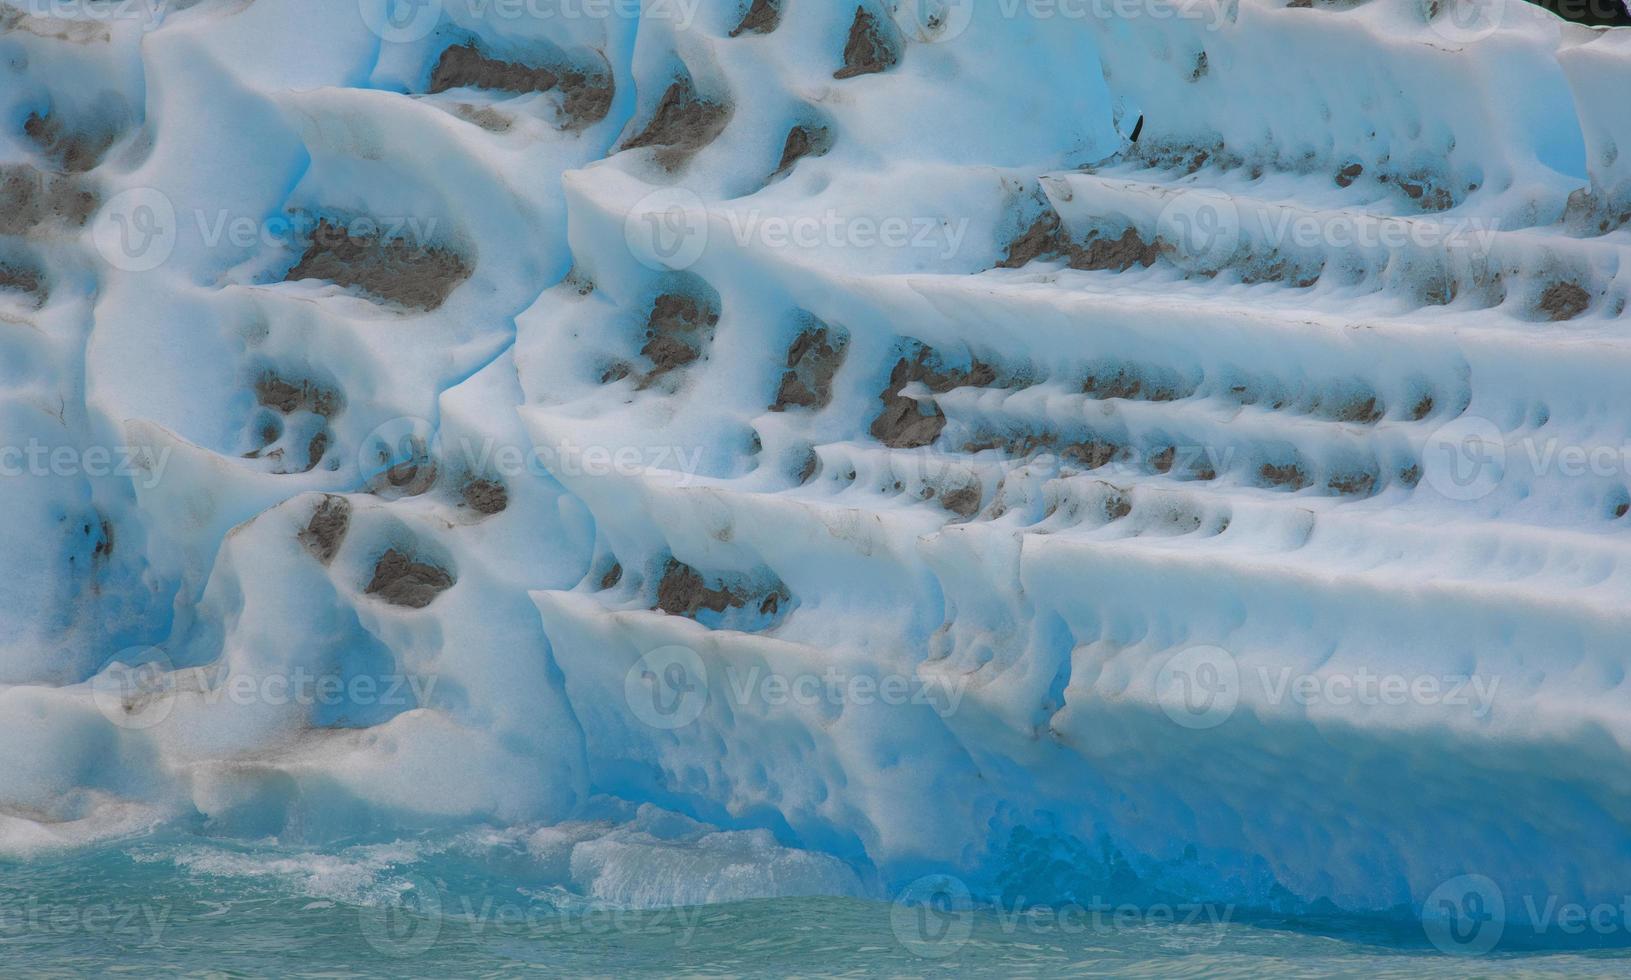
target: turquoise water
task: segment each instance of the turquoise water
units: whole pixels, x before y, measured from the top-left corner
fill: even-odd
[[[913,910],[883,902],[812,898],[751,902],[698,908],[627,912],[595,906],[531,877],[536,871],[473,863],[452,852],[430,854],[390,846],[334,854],[182,842],[148,842],[0,867],[0,976],[83,976],[88,974],[209,976],[388,977],[506,976],[533,973],[562,976],[1180,976],[1237,977],[1626,976],[1631,970],[1628,951],[1449,957],[1428,946],[1419,927],[1248,919],[1229,909],[1179,910],[1175,916],[1034,913],[1016,916],[985,909],[957,918],[949,929],[913,918]]]

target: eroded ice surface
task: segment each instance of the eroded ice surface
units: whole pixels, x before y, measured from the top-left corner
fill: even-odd
[[[1168,896],[1364,911],[1416,907],[1447,878],[1477,873],[1508,893],[1612,901],[1631,883],[1626,520],[1631,351],[1622,338],[1631,196],[1631,36],[1569,25],[1525,3],[1500,6],[1498,24],[1408,0],[1301,4],[1248,0],[1082,18],[918,0],[648,3],[642,16],[514,16],[506,4],[240,0],[80,9],[74,20],[0,3],[0,428],[6,447],[0,562],[0,853],[26,856],[162,826],[226,838],[343,847],[318,893],[352,888],[357,850],[427,831],[511,833],[564,887],[606,902],[647,906],[775,895],[885,895],[929,870],[961,875],[978,894]],[[1342,697],[1367,677],[1430,685],[1407,696]]]

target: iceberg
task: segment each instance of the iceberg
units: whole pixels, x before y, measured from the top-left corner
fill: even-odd
[[[429,834],[504,833],[559,886],[594,901],[639,908],[812,895],[889,898],[946,875],[977,902],[1208,901],[1297,914],[1401,915],[1463,926],[1474,894],[1515,922],[1536,906],[1618,904],[1631,887],[1631,692],[1627,682],[1631,421],[1624,262],[1631,211],[1631,34],[1573,24],[1518,0],[1146,0],[1110,17],[1091,4],[942,0],[558,3],[467,0],[256,0],[39,3],[0,1],[0,493],[0,856],[32,858],[157,832],[335,850],[317,897],[349,896],[403,841]],[[214,857],[213,874],[283,875],[281,860]]]

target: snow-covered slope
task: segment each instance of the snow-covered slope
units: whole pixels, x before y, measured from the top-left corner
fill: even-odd
[[[171,823],[213,834],[327,842],[481,823],[546,829],[613,798],[681,813],[721,832],[667,848],[553,829],[574,870],[623,901],[895,888],[928,870],[958,873],[983,894],[1172,896],[1373,910],[1418,904],[1448,877],[1477,873],[1516,893],[1612,900],[1631,883],[1631,704],[1626,675],[1631,347],[1623,339],[1631,210],[1631,35],[1573,27],[1528,4],[1145,1],[1101,18],[1083,4],[693,0],[598,5],[300,0],[40,5],[0,4],[0,428],[6,448],[0,571],[0,850],[23,854]],[[714,853],[761,855],[764,879],[698,885]]]

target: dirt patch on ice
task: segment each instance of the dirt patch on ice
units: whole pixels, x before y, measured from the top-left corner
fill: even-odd
[[[778,583],[773,586],[755,588],[744,585],[715,587],[709,585],[699,571],[671,557],[658,584],[656,608],[666,613],[694,619],[703,611],[722,613],[732,609],[755,609],[762,615],[774,615],[792,598],[785,587]]]
[[[58,170],[69,173],[83,173],[95,168],[115,141],[115,133],[112,128],[90,129],[80,131],[70,130],[57,113],[31,113],[25,121],[23,128],[25,136],[34,143]]]
[[[820,157],[830,151],[832,144],[830,128],[819,126],[799,125],[792,128],[788,135],[780,161],[772,177],[782,176],[790,172],[799,160],[809,157]]]
[[[806,449],[801,457],[796,454],[794,458],[799,462],[798,472],[794,475],[799,486],[807,485],[820,469],[820,457],[813,447]]]
[[[834,79],[846,79],[862,75],[887,71],[899,62],[901,53],[899,43],[878,17],[864,7],[858,6],[843,52],[844,64],[834,74]]]
[[[969,519],[979,512],[982,504],[982,492],[979,485],[970,483],[946,490],[939,494],[939,501],[942,507],[964,519]]]
[[[414,560],[404,553],[394,548],[385,552],[377,562],[373,576],[365,591],[391,604],[409,608],[424,608],[456,582],[448,571],[434,564]]]
[[[320,430],[311,437],[307,445],[307,462],[303,470],[308,471],[316,468],[321,462],[325,455],[330,444],[330,436],[326,430]]]
[[[1585,312],[1590,307],[1590,295],[1578,284],[1571,282],[1558,282],[1547,288],[1540,298],[1538,309],[1553,321],[1564,321],[1572,319]]]
[[[968,367],[947,368],[938,352],[918,344],[915,355],[901,357],[892,370],[888,384],[879,397],[885,407],[870,426],[872,435],[891,448],[917,448],[931,444],[939,435],[946,423],[945,415],[933,399],[918,400],[903,394],[902,390],[911,383],[920,383],[933,394],[941,394],[963,387],[990,387],[1025,383],[1012,378],[1002,381],[996,367],[972,356]]]
[[[746,596],[728,589],[709,587],[699,572],[676,559],[670,558],[658,586],[657,608],[666,613],[694,618],[699,611],[706,609],[723,613],[726,609],[744,607]]]
[[[903,357],[892,371],[888,385],[879,396],[884,408],[871,424],[869,432],[883,444],[892,448],[917,448],[929,445],[937,439],[946,424],[945,414],[932,399],[922,402],[902,394],[900,389],[917,379],[917,364]]]
[[[508,132],[513,126],[513,119],[488,106],[478,106],[468,103],[460,103],[454,106],[454,114],[490,132],[497,133]]]
[[[1259,479],[1264,486],[1298,491],[1310,485],[1309,477],[1303,467],[1294,461],[1280,464],[1263,463],[1258,470]]]
[[[647,383],[667,373],[690,364],[701,358],[713,335],[713,330],[720,318],[720,312],[714,305],[695,295],[684,293],[665,293],[657,297],[650,312],[645,333],[646,341],[640,352],[654,365],[645,378]]]
[[[337,415],[342,409],[343,401],[339,393],[333,389],[309,380],[292,381],[272,372],[264,372],[255,383],[256,401],[285,415],[303,410],[327,418]]]
[[[371,230],[357,233],[325,218],[318,221],[304,254],[285,276],[285,281],[320,280],[357,289],[371,298],[417,310],[434,311],[474,272],[461,255],[448,248],[400,238],[386,237],[382,232]]]
[[[29,299],[34,309],[43,306],[48,297],[48,289],[42,276],[37,270],[20,265],[0,262],[0,291],[18,293]]]
[[[1377,474],[1363,471],[1354,471],[1335,474],[1328,481],[1327,485],[1329,489],[1341,495],[1362,497],[1369,496],[1374,492],[1377,482]]]
[[[1159,402],[1175,401],[1193,394],[1196,387],[1187,381],[1176,371],[1149,366],[1142,366],[1119,363],[1103,363],[1091,369],[1082,382],[1082,391],[1094,399],[1117,399]]]
[[[343,496],[325,495],[306,527],[297,536],[301,544],[323,565],[328,565],[335,556],[349,528],[351,509],[350,503]]]
[[[572,127],[577,128],[600,122],[608,115],[615,93],[615,82],[609,70],[589,70],[567,67],[560,70],[558,86],[564,97],[563,110],[569,119]]]
[[[1385,416],[1386,410],[1376,394],[1368,392],[1359,392],[1340,397],[1330,397],[1318,400],[1313,409],[1314,413],[1335,421],[1368,425],[1376,424]]]
[[[1012,269],[1022,267],[1039,258],[1046,257],[1058,257],[1067,243],[1061,221],[1057,213],[1048,208],[1017,237],[1010,242],[1004,259],[998,263],[998,268]]]
[[[1062,445],[1058,449],[1059,456],[1064,460],[1087,470],[1094,470],[1104,467],[1117,460],[1125,452],[1125,447],[1117,441],[1098,436],[1090,436]]]
[[[728,33],[730,37],[735,38],[747,34],[768,34],[774,32],[779,25],[781,17],[781,0],[752,0],[751,5],[737,26]]]
[[[625,143],[623,149],[656,148],[656,160],[666,169],[675,170],[700,149],[713,142],[724,129],[729,120],[730,110],[728,106],[699,97],[688,77],[675,80],[666,91],[646,128]]]
[[[806,330],[797,337],[788,351],[786,366],[774,401],[769,408],[780,413],[793,406],[821,409],[830,402],[832,381],[844,358],[847,347],[847,338],[823,324]]]
[[[482,53],[473,42],[446,48],[432,71],[428,91],[433,94],[460,88],[472,88],[521,94],[558,90],[563,98],[562,108],[572,127],[577,128],[601,121],[608,113],[615,91],[615,84],[609,71],[567,65],[537,66],[494,58]],[[494,131],[508,130],[509,122],[490,110],[485,110],[498,119],[486,121],[476,117],[471,120]],[[502,128],[494,128],[495,121],[503,121]]]
[[[112,557],[115,549],[115,533],[112,523],[109,518],[104,515],[98,515],[98,536],[93,548],[93,562],[104,563]]]
[[[463,505],[485,516],[495,515],[507,509],[508,503],[508,492],[504,483],[498,481],[476,478],[465,483],[461,489],[461,497]]]
[[[99,205],[99,197],[76,176],[45,173],[27,165],[0,165],[0,234],[23,235],[43,225],[54,223],[73,228],[83,227]]]
[[[1135,229],[1128,228],[1117,238],[1093,236],[1083,247],[1072,244],[1067,254],[1069,268],[1085,271],[1125,271],[1135,265],[1147,268],[1153,265],[1161,251],[1159,245],[1145,242]]]
[[[562,110],[573,130],[602,121],[610,110],[617,86],[605,65],[590,67],[569,64],[549,65],[530,65],[489,57],[471,41],[448,48],[432,68],[429,89],[433,95],[458,88],[475,88],[526,95],[535,91],[560,91]],[[509,129],[509,120],[487,108],[484,114],[469,118],[479,126],[499,132]]]
[[[429,90],[432,94],[465,87],[520,93],[549,91],[559,83],[559,77],[553,70],[487,57],[472,42],[445,49],[431,74]]]
[[[1006,255],[997,267],[1006,269],[1019,268],[1039,258],[1064,258],[1069,268],[1080,271],[1109,271],[1122,272],[1136,265],[1146,268],[1152,266],[1161,254],[1161,245],[1145,242],[1136,230],[1128,227],[1116,237],[1095,231],[1085,242],[1079,243],[1070,238],[1056,212],[1049,208],[1009,244]]]

